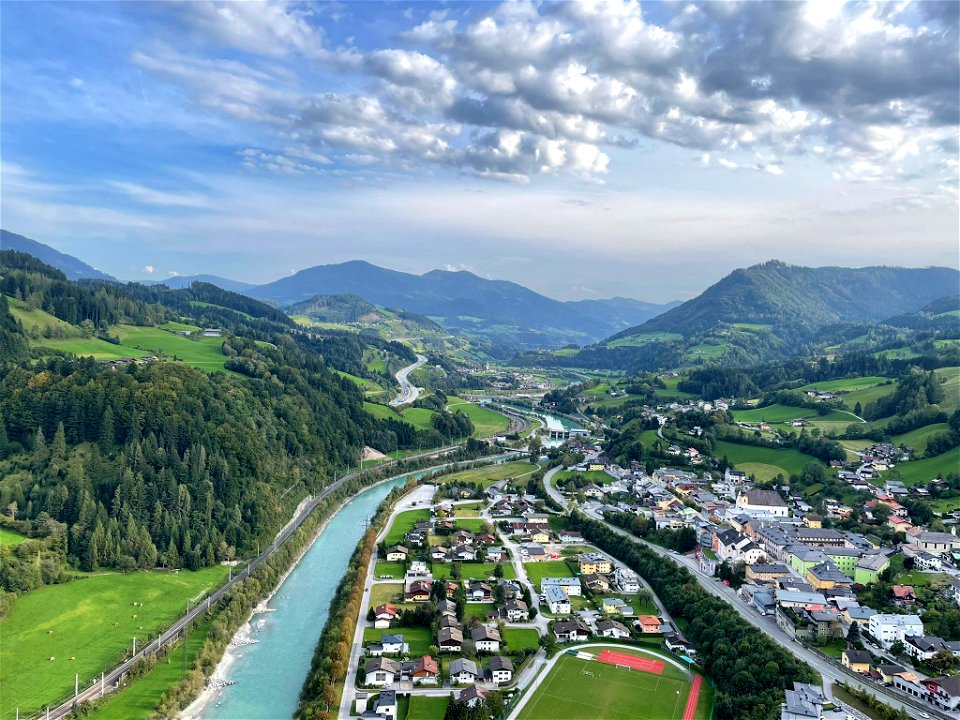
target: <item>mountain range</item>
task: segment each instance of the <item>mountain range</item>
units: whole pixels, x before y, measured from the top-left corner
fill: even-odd
[[[453,272],[435,270],[419,275],[383,268],[364,261],[351,261],[345,263],[315,266],[267,284],[256,286],[213,275],[177,276],[145,284],[164,284],[171,288],[185,288],[195,281],[202,281],[286,308],[319,296],[354,295],[380,307],[407,310],[426,317],[452,332],[491,341],[508,352],[524,348],[588,344],[649,319],[677,304],[669,303],[663,305],[619,297],[607,300],[559,301],[539,294],[517,283],[485,279],[467,271]],[[35,241],[4,231],[2,247],[27,252],[66,273],[72,279],[87,278],[115,280],[82,262]]]
[[[85,278],[112,281],[117,281],[114,277],[100,271],[72,256],[63,253],[49,246],[21,235],[0,229],[0,249],[17,251],[27,253],[47,264],[60,270],[66,275],[69,280],[77,280]]]

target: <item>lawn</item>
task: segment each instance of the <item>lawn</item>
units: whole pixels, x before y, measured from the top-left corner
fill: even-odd
[[[472,502],[454,506],[454,516],[458,518],[463,517],[478,517],[482,504],[481,502]]]
[[[960,508],[960,497],[954,497],[950,498],[939,498],[927,502],[935,511],[942,513],[949,512]]]
[[[762,474],[766,475],[772,468],[776,468],[775,474],[782,471],[786,478],[791,474],[799,474],[807,463],[817,461],[813,457],[800,452],[792,448],[770,448],[745,445],[723,441],[717,441],[714,445],[714,456],[720,458],[725,457],[737,467],[748,473],[752,471],[760,479]]]
[[[485,437],[505,432],[510,427],[510,420],[505,416],[493,410],[476,404],[470,403],[463,399],[455,396],[449,396],[447,408],[450,412],[460,411],[467,415],[474,424],[474,437]]]
[[[466,623],[470,617],[476,617],[485,622],[487,614],[495,609],[495,603],[467,603],[465,606],[463,621]]]
[[[409,707],[406,720],[443,720],[450,699],[446,697],[428,697],[416,695],[411,695],[409,702]]]
[[[0,546],[8,546],[17,545],[28,539],[26,537],[14,531],[0,527]]]
[[[385,536],[384,543],[388,548],[399,543],[402,543],[404,535],[415,526],[417,522],[430,520],[430,513],[429,509],[423,508],[409,510],[399,513],[394,517],[389,533]]]
[[[470,484],[477,483],[484,487],[488,487],[502,480],[523,477],[531,474],[539,469],[539,465],[534,464],[524,461],[516,461],[465,470],[436,478],[436,482],[441,484],[458,483]]]
[[[110,328],[110,332],[118,336],[123,346],[140,350],[149,353],[161,353],[198,368],[211,371],[223,370],[226,357],[222,351],[223,337],[205,337],[193,339],[177,335],[158,327],[145,327],[126,325],[118,325]]]
[[[66,584],[44,586],[21,596],[5,620],[0,621],[0,656],[18,660],[0,664],[0,685],[4,690],[0,704],[0,717],[12,717],[17,707],[25,714],[62,699],[74,688],[74,673],[79,673],[81,685],[88,685],[100,672],[116,663],[131,645],[134,635],[142,642],[156,635],[184,612],[188,600],[196,599],[223,583],[227,575],[227,568],[218,566],[195,572],[146,572],[123,575],[106,573],[75,580]]]
[[[88,715],[95,720],[123,720],[134,717],[149,717],[156,706],[163,693],[182,678],[184,659],[184,649],[181,643],[171,649],[170,653],[146,674],[117,692],[107,696],[104,702]],[[186,667],[191,668],[197,653],[206,639],[213,621],[209,619],[194,625],[189,630],[186,651]]]
[[[465,579],[477,579],[484,580],[490,577],[494,577],[494,573],[495,563],[462,562],[461,565],[461,577]],[[440,579],[444,579],[450,576],[452,564],[448,563],[434,563],[432,566],[432,571],[435,578]],[[508,562],[501,563],[504,572],[503,579],[516,579],[516,572],[512,563]]]
[[[404,639],[409,645],[409,655],[418,657],[428,654],[429,648],[434,643],[431,628],[412,628],[406,627],[379,629],[368,627],[363,630],[363,641],[364,645],[371,642],[379,641],[383,634],[396,634],[403,635]]]
[[[380,578],[389,577],[397,579],[403,578],[405,571],[404,563],[400,562],[390,562],[383,560],[378,560],[376,564],[374,574],[375,578]]]
[[[397,596],[403,594],[403,582],[396,583],[375,583],[371,586],[370,595],[370,606],[375,607],[387,603],[398,603]]]
[[[533,628],[504,628],[504,639],[510,653],[515,653],[526,648],[537,649],[539,645],[540,636],[537,630]]]
[[[948,423],[934,423],[897,436],[892,436],[892,442],[898,446],[902,444],[913,449],[918,454],[923,454],[926,450],[928,442],[931,436],[950,430]]]
[[[572,568],[565,561],[559,560],[533,563],[525,563],[524,567],[530,580],[539,588],[539,584],[544,577],[572,577],[576,574]]]
[[[939,476],[945,477],[950,473],[960,472],[960,448],[953,448],[952,450],[934,457],[898,464],[895,469],[904,483],[909,486],[923,484]]]
[[[678,720],[683,716],[690,680],[687,675],[671,665],[666,665],[662,676],[582,659],[563,654],[519,714],[519,720],[576,720],[601,717],[607,720]],[[644,656],[643,652],[621,649],[617,651]],[[600,649],[592,648],[586,652],[598,653]]]
[[[585,481],[600,485],[610,484],[617,480],[604,471],[600,470],[588,471],[576,471],[560,470],[554,476],[553,481],[555,485],[562,486],[574,476],[578,476]]]

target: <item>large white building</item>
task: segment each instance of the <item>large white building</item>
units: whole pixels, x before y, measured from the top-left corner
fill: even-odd
[[[909,636],[924,636],[924,629],[920,617],[915,615],[877,614],[869,617],[867,630],[874,638],[882,644],[885,649],[889,649],[897,641],[902,641]]]
[[[753,489],[739,495],[736,502],[737,509],[743,513],[755,515],[767,515],[775,517],[789,517],[789,507],[780,495],[775,490],[763,490]]]

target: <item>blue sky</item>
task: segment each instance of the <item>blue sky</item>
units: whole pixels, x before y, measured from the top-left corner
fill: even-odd
[[[958,265],[958,3],[841,4],[819,0],[813,3],[253,3],[1,3],[0,205],[3,227],[53,245],[121,278],[163,278],[175,274],[211,273],[261,283],[307,266],[358,258],[414,273],[447,266],[516,281],[560,299],[625,295],[654,301],[690,297],[734,268],[774,258],[805,265]]]

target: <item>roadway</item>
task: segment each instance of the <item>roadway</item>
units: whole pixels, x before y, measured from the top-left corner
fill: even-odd
[[[771,639],[822,675],[825,693],[828,698],[832,697],[832,682],[840,682],[874,694],[884,702],[898,709],[903,709],[913,716],[920,710],[933,716],[956,720],[956,716],[938,710],[929,704],[917,702],[895,693],[889,688],[865,682],[857,675],[836,662],[828,661],[782,631],[772,616],[762,616],[750,605],[737,595],[736,591],[722,584],[715,578],[701,571],[693,558],[677,554],[639,538],[607,522],[597,514],[595,506],[588,510],[588,514],[615,532],[642,544],[662,557],[678,563],[685,567],[705,590],[729,603],[742,618],[762,631]],[[556,468],[547,473],[544,481],[548,494],[565,508],[569,509],[569,502],[550,483],[551,476],[560,468]]]
[[[420,394],[420,389],[411,383],[408,378],[409,374],[424,365],[427,361],[427,357],[423,355],[417,354],[415,362],[403,368],[396,373],[395,376],[400,386],[400,389],[395,399],[390,402],[391,407],[415,402]]]

